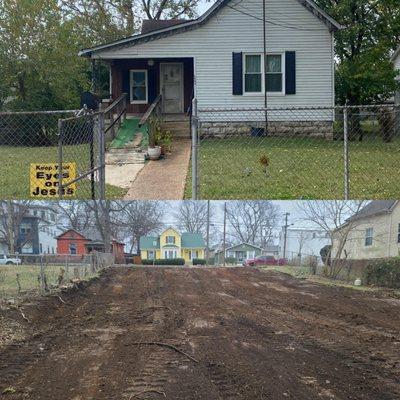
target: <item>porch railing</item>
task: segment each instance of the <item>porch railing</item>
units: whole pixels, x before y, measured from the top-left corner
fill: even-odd
[[[111,141],[115,139],[116,133],[120,127],[122,123],[126,120],[127,108],[127,95],[128,94],[124,93],[115,100],[115,101],[102,111],[104,115],[105,121],[108,121],[108,123],[104,133],[107,135],[108,131],[111,133],[110,137]]]
[[[144,114],[139,122],[139,127],[143,126],[145,124],[154,118],[158,120],[161,118],[161,110],[162,96],[163,95],[159,94]]]

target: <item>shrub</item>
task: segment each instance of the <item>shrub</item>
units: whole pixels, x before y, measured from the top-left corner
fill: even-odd
[[[196,258],[192,260],[193,265],[206,265],[206,260],[204,259],[200,259]]]
[[[371,285],[375,285],[382,286],[390,288],[400,288],[400,257],[395,257],[393,258],[389,258],[372,261],[366,266],[364,273],[364,279],[366,284]]]
[[[182,258],[177,258],[175,259],[158,259],[154,261],[154,265],[185,265],[185,260]],[[145,265],[153,265],[153,260],[142,260],[142,264]]]
[[[225,262],[226,264],[230,264],[235,265],[238,263],[237,259],[233,257],[226,257]]]

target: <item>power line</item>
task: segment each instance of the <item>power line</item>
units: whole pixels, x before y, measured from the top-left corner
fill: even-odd
[[[265,22],[268,24],[285,28],[293,30],[302,31],[319,32],[324,31],[321,29],[317,29],[303,28],[298,26],[294,26],[288,25],[284,23],[280,23],[265,19]],[[225,5],[229,8],[230,8],[235,11],[243,14],[250,17],[263,22],[263,18],[261,18],[255,15],[249,13],[245,11],[241,10],[229,5]],[[280,20],[275,20],[278,21]]]

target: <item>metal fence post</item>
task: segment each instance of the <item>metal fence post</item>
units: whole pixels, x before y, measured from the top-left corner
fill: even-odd
[[[198,197],[198,170],[197,155],[198,148],[197,144],[198,136],[197,127],[198,129],[197,110],[197,99],[193,97],[192,104],[191,129],[192,149],[192,199],[197,201]]]
[[[99,148],[99,186],[100,190],[99,199],[104,200],[106,196],[105,191],[105,185],[106,187],[105,180],[105,128],[104,117],[105,117],[103,112],[98,112],[98,138],[99,144],[98,142]]]
[[[58,170],[59,192],[59,198],[62,199],[63,197],[63,133],[64,123],[62,119],[59,119],[58,122]]]
[[[346,105],[343,109],[344,132],[344,194],[345,200],[349,200],[349,193],[350,189],[349,184],[349,162],[348,135],[349,134],[348,127],[348,109]]]

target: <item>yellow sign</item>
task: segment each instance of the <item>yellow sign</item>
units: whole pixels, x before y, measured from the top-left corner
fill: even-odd
[[[42,164],[30,164],[30,195],[34,198],[58,198],[60,194],[59,193],[60,180],[59,171],[59,165],[54,163],[46,163]],[[63,163],[62,186],[72,181],[76,178],[76,163]],[[75,197],[76,193],[76,183],[72,183],[72,184],[62,189],[63,191],[63,197]]]

